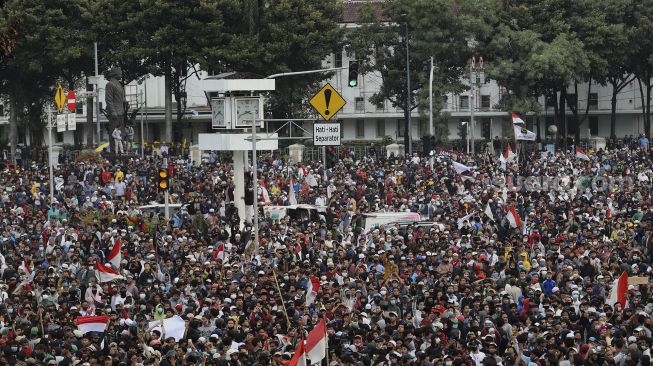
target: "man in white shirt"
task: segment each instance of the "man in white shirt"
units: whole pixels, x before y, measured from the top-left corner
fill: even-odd
[[[115,153],[121,155],[119,154],[123,154],[122,138],[120,129],[117,126],[112,133],[112,137],[114,140],[114,145],[116,150]]]

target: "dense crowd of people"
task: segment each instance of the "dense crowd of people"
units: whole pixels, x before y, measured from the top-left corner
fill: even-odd
[[[653,253],[650,228],[653,215],[651,158],[647,149],[636,147],[587,152],[587,159],[574,151],[520,154],[503,162],[488,154],[466,155],[443,151],[430,156],[352,158],[347,155],[326,169],[318,162],[291,164],[277,156],[262,156],[258,161],[261,203],[258,243],[253,242],[251,215],[238,212],[230,157],[207,151],[200,162],[169,156],[171,216],[167,221],[160,210],[140,207],[164,201],[156,180],[163,159],[155,153],[143,159],[126,157],[114,163],[101,159],[59,165],[55,170],[54,199],[49,198],[48,167],[34,162],[3,165],[0,177],[0,363],[10,365],[287,365],[301,340],[324,318],[328,339],[327,365],[619,365],[649,365],[651,361],[653,300],[649,283]],[[418,212],[420,222],[389,222],[369,227],[365,214],[380,212]],[[273,217],[263,206],[296,203],[314,205],[317,215]],[[186,323],[182,338],[149,326],[161,310],[164,318],[180,317]],[[106,330],[85,332],[77,325],[78,317],[109,316]],[[110,282],[96,273],[96,262],[121,274]],[[311,275],[320,281],[314,300],[306,302]],[[111,265],[108,257],[118,241],[121,245],[119,265]],[[629,282],[625,290],[618,286],[625,272]],[[454,162],[466,167],[464,173],[454,167]],[[542,184],[555,178],[556,184]]]

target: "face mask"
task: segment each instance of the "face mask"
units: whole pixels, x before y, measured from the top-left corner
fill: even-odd
[[[213,348],[215,349],[212,349],[208,352],[213,355],[214,354],[216,353],[217,349]]]
[[[390,302],[393,306],[394,304],[395,306],[396,302],[395,300],[391,300]]]
[[[380,291],[380,293],[383,297],[384,296],[387,294],[387,291]]]
[[[139,295],[140,299],[145,299],[146,298],[146,294],[142,293],[140,294]]]
[[[237,298],[237,295],[235,294],[231,294],[230,297],[233,301],[234,300]]]

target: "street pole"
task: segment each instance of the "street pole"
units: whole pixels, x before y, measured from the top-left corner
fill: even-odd
[[[252,121],[252,181],[254,198],[253,203],[253,210],[254,208],[253,216],[254,226],[253,224],[254,234],[253,232],[254,248],[255,250],[253,256],[258,253],[259,239],[258,237],[259,233],[258,208],[258,182],[257,161],[256,138],[257,140],[256,131],[256,127],[257,121]],[[244,192],[247,192],[246,188]]]
[[[473,58],[470,64],[470,83],[471,87],[470,94],[470,124],[469,129],[472,131],[468,135],[471,140],[471,149],[473,155],[475,152],[475,141],[474,131],[475,123],[474,118],[475,104],[475,82],[474,71],[475,65]]]
[[[169,189],[169,185],[167,190],[166,188],[164,195],[164,213],[166,221],[166,222],[170,220],[169,201],[169,195],[168,191]],[[168,158],[164,156],[163,161],[163,169],[167,169],[165,170],[168,171]]]
[[[99,100],[99,72],[98,59],[97,42],[94,42],[94,54],[95,82],[96,80],[95,88],[96,96],[95,94],[96,116],[96,124],[97,142],[99,146],[101,143],[100,116],[100,112],[101,113],[100,109]]]
[[[411,131],[411,100],[410,65],[409,36],[408,23],[407,18],[405,23],[406,37],[406,61],[407,63],[406,68],[407,86],[406,107],[407,119],[405,127],[405,137],[404,135],[405,151],[407,157],[412,156]]]
[[[466,138],[467,142],[466,147],[467,154],[471,153],[470,152],[470,125],[467,121],[466,124],[466,131],[467,129]]]
[[[430,136],[434,136],[433,113],[433,88],[434,66],[434,59],[432,56],[430,59],[430,76],[429,81],[430,79],[429,86],[429,130]]]
[[[50,210],[53,211],[54,201],[54,188],[53,179],[54,181],[53,173],[52,154],[53,156],[52,145],[53,144],[52,137],[52,115],[50,107],[48,107],[47,122],[49,144],[48,151],[48,157],[49,175],[50,197]]]
[[[144,159],[144,106],[143,102],[144,100],[143,95],[143,91],[142,90],[140,94],[141,98],[141,110],[140,133],[140,137],[141,141],[140,146],[141,154],[141,158]]]
[[[322,153],[324,172],[323,170],[324,182],[325,185],[328,179],[327,172],[327,167],[326,150],[326,146],[323,146],[322,149]]]

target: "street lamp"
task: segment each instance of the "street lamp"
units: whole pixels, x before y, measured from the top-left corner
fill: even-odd
[[[476,104],[475,106],[476,83],[476,72],[481,73],[484,69],[483,58],[479,57],[478,63],[476,62],[476,58],[472,57],[470,64],[470,115],[471,147],[472,152],[475,153],[475,124],[474,115]]]
[[[406,69],[407,91],[405,109],[406,114],[407,112],[407,117],[404,128],[404,137],[405,153],[408,157],[412,155],[412,150],[411,121],[411,111],[410,107],[411,101],[411,91],[410,68],[410,61],[409,38],[408,17],[405,13],[401,15],[405,18],[405,32],[406,54]]]

